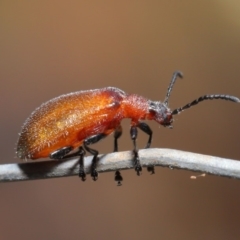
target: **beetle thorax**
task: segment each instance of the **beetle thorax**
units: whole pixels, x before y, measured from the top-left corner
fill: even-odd
[[[121,104],[121,108],[123,111],[124,118],[128,118],[132,119],[133,122],[139,122],[137,121],[146,119],[148,112],[148,104],[149,100],[141,96],[134,94],[128,94],[124,99]]]

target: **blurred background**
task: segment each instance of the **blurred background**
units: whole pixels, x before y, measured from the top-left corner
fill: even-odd
[[[184,73],[184,79],[177,81],[170,99],[171,110],[181,106],[202,95],[210,93],[230,94],[240,97],[240,2],[232,0],[228,1],[211,0],[207,1],[174,0],[170,1],[108,1],[10,1],[0,0],[0,7],[0,133],[0,164],[19,162],[15,155],[15,146],[22,124],[32,111],[43,102],[62,94],[77,91],[112,86],[118,87],[129,93],[137,93],[153,100],[164,100],[173,71],[180,70]],[[124,178],[123,187],[116,187],[113,172],[100,174],[98,182],[93,182],[89,176],[84,184],[78,177],[0,184],[0,239],[141,239],[239,239],[240,235],[239,221],[240,207],[240,182],[236,180],[212,176],[191,180],[189,176],[197,174],[188,171],[167,169],[158,167],[155,175],[149,175],[145,169],[139,178],[133,170],[121,171]],[[240,104],[220,101],[207,101],[175,117],[173,130],[161,127],[154,122],[148,122],[154,132],[152,147],[170,148],[240,160],[239,140],[240,132]],[[132,150],[132,143],[129,136],[129,119],[123,121],[124,133],[119,142],[120,151]],[[114,137],[110,136],[94,146],[102,153],[112,152]],[[148,137],[140,131],[138,139],[139,148],[144,147]]]

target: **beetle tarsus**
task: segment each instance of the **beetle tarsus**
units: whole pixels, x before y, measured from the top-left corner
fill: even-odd
[[[98,178],[98,173],[96,169],[96,167],[98,159],[96,154],[93,158],[92,162],[91,171],[91,176],[94,181],[96,181]]]
[[[98,152],[97,150],[93,149],[88,147],[88,145],[96,143],[105,137],[106,137],[106,134],[102,133],[94,135],[93,135],[84,140],[84,143],[83,143],[85,150],[92,154],[93,156],[91,170],[91,176],[94,181],[96,181],[98,178],[98,174],[96,170],[96,167],[98,159],[97,157],[99,153]]]
[[[94,169],[93,168],[91,172],[91,176],[94,182],[95,181],[98,179],[98,173],[95,168]]]
[[[133,142],[134,147],[133,151],[134,155],[134,161],[135,171],[136,171],[138,176],[140,176],[140,171],[141,173],[142,169],[140,162],[137,148],[136,144],[136,140],[138,133],[137,127],[134,125],[132,126],[131,127],[130,132],[131,138]],[[151,140],[149,137],[150,141],[151,143]]]
[[[115,129],[114,134],[114,151],[112,152],[118,152],[118,138],[121,137],[122,133],[122,126],[120,125]],[[123,184],[121,183],[123,179],[121,175],[120,171],[116,171],[115,174],[115,181],[119,182],[117,184],[117,186],[121,186]]]
[[[140,174],[142,171],[142,169],[139,159],[137,160],[135,160],[135,170],[137,174],[137,176],[140,176]]]
[[[122,184],[123,179],[121,175],[120,171],[116,171],[115,174],[115,181],[117,182],[117,186],[121,186]]]
[[[84,171],[80,169],[79,174],[79,176],[83,182],[84,181],[86,180],[86,175]]]
[[[154,174],[155,174],[155,170],[154,166],[148,166],[147,169],[148,173],[149,171],[151,175]]]
[[[79,176],[82,180],[83,181],[87,180],[86,179],[86,174],[84,170],[84,156],[86,152],[85,151],[82,146],[80,147],[79,148],[79,149],[77,153],[78,153],[79,157],[79,166],[80,164],[79,172]]]
[[[137,171],[137,176],[140,176],[140,174],[142,170],[142,169],[141,165],[137,165],[135,168],[136,173]]]
[[[135,154],[134,158],[134,162],[135,170],[136,171],[138,176],[140,176],[141,171],[142,173],[142,168],[140,162],[138,152],[137,150],[134,150],[134,156]]]

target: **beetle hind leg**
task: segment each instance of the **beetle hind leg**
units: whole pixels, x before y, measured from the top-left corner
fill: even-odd
[[[80,167],[79,172],[79,176],[84,182],[86,179],[86,174],[84,170],[84,159],[85,151],[81,145],[79,148],[79,150],[71,154],[67,154],[73,150],[74,149],[70,146],[67,147],[64,147],[55,151],[50,154],[50,158],[53,159],[59,160],[66,159],[77,156],[79,156],[79,163]]]
[[[98,172],[96,170],[97,160],[98,162],[98,156],[99,152],[96,150],[89,147],[88,146],[88,145],[96,143],[105,137],[106,137],[106,134],[102,133],[101,133],[99,134],[98,134],[91,136],[84,140],[83,144],[86,151],[87,151],[93,155],[92,163],[91,168],[91,176],[94,181],[96,181],[98,178]]]
[[[73,150],[74,149],[70,146],[66,146],[68,147],[64,147],[57,150],[51,153],[49,157],[52,159],[60,160],[58,159],[64,159],[67,154]]]
[[[87,180],[86,179],[86,174],[84,168],[84,156],[86,152],[85,151],[82,146],[78,148],[80,149],[78,151],[79,157],[79,166],[80,164],[79,172],[79,176],[82,180],[83,181]]]

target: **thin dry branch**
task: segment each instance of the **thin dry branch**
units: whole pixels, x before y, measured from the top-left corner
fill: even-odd
[[[152,166],[159,166],[168,167],[176,169],[183,169],[216,175],[240,179],[240,161],[228,159],[205,155],[169,149],[155,149],[154,148],[141,150],[139,152],[140,160],[143,167]],[[78,158],[68,160],[60,161],[53,160],[37,162],[32,162],[5,164],[0,165],[0,182],[7,182],[27,180],[42,179],[71,176],[78,175],[79,167]],[[133,155],[131,151],[112,153],[105,155],[100,155],[100,159],[97,166],[97,172],[106,172],[133,168]],[[90,156],[85,158],[84,162],[86,173],[90,172],[91,161],[92,157]]]

